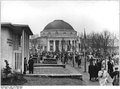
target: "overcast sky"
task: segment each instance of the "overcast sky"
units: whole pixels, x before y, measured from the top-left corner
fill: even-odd
[[[1,22],[10,22],[14,24],[28,24],[34,34],[40,34],[40,30],[41,32],[47,24],[57,19],[61,19],[70,24],[74,29],[75,30],[79,32],[83,32],[84,28],[86,29],[86,33],[92,32],[93,31],[97,32],[101,32],[106,29],[113,33],[115,33],[118,37],[119,33],[119,2],[117,1],[2,1],[1,4]]]

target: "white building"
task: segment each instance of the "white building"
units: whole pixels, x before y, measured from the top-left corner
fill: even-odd
[[[71,51],[71,53],[74,49],[74,47],[76,51],[79,51],[77,36],[77,31],[75,31],[71,25],[66,22],[62,20],[54,20],[54,21],[48,24],[43,30],[43,31],[40,32],[40,37],[38,39],[40,42],[40,46],[42,47],[42,51],[50,51],[54,52],[56,51],[60,51],[60,52],[64,50],[65,51]]]
[[[24,70],[24,57],[26,57],[28,61],[29,57],[29,35],[33,35],[33,34],[30,29],[28,25],[22,25],[7,23],[2,23],[1,26],[1,68],[4,68],[6,65],[4,61],[5,60],[7,60],[9,64],[9,65],[12,69],[13,70],[20,69],[22,70],[22,74]]]

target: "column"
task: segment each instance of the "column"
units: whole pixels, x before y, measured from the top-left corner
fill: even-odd
[[[70,40],[70,44],[71,46],[70,50],[72,53],[72,40]]]
[[[77,49],[77,41],[75,39],[75,52]]]
[[[75,42],[76,44],[75,40],[74,38],[74,53],[76,49],[76,45]]]
[[[59,50],[61,53],[61,40],[59,40]]]
[[[50,43],[48,38],[48,40],[47,51],[50,51]]]
[[[24,44],[25,39],[24,41],[25,35],[24,29],[22,32],[22,74],[24,71],[24,47],[25,49]]]
[[[43,47],[43,52],[44,50],[44,45]]]
[[[27,56],[27,62],[28,64],[29,56],[29,35],[27,35],[27,53],[28,51]]]
[[[56,46],[55,48],[55,40],[53,40],[53,45],[54,43],[53,47],[54,53],[56,49],[55,50]]]
[[[67,48],[68,44],[68,40],[65,41],[66,45],[65,43],[66,47],[66,51],[68,51],[68,46]]]
[[[77,47],[78,51],[77,49],[78,53],[80,49],[79,46],[79,41],[77,41]]]

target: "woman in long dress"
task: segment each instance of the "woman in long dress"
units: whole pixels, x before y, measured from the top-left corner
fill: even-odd
[[[103,66],[100,71],[98,73],[99,82],[100,86],[104,86],[108,83],[107,82],[109,75],[105,69],[104,68]]]

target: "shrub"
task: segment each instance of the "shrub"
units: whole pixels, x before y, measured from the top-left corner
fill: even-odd
[[[6,66],[7,67],[3,68],[3,74],[4,72],[7,79],[8,75],[9,74],[11,73],[11,67],[10,69],[9,64],[7,60],[5,60]]]

